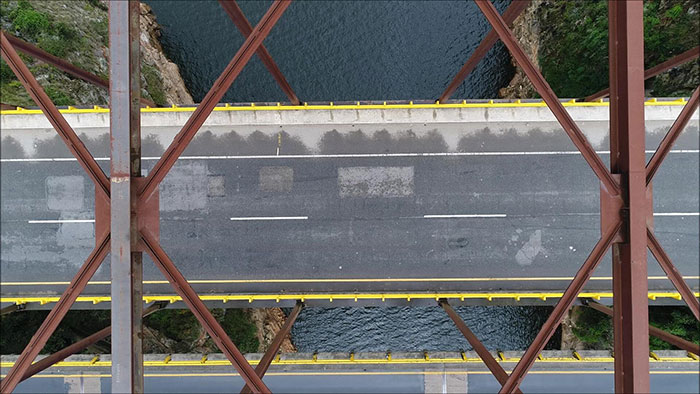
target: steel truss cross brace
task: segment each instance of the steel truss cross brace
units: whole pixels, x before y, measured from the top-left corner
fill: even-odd
[[[170,147],[168,156],[159,162],[158,171],[153,171],[149,180],[141,190],[139,202],[147,200],[189,142],[209,114],[247,62],[253,55],[276,22],[289,5],[288,1],[277,0],[271,7],[252,32],[203,102],[197,109],[186,126]],[[33,77],[5,36],[0,32],[2,55],[69,148],[96,185],[97,193],[101,193],[105,199],[110,200],[110,182],[88,151]],[[25,375],[27,370],[70,307],[104,259],[108,251],[111,238],[108,232],[98,240],[97,245],[84,265],[78,272],[68,288],[18,359],[1,384],[0,391],[11,392]],[[156,240],[142,235],[142,239],[147,243],[148,252],[154,255],[165,256],[164,260],[156,260],[168,278],[182,295],[189,296],[189,305],[199,320],[204,323],[210,334],[239,370],[247,383],[256,392],[269,391],[223,331],[193,290],[165,254]],[[143,191],[147,191],[145,198]]]
[[[505,384],[508,378],[508,375],[503,368],[483,344],[478,339],[447,301],[446,299],[442,299],[438,303],[453,321],[457,327],[492,373],[501,385]],[[521,394],[520,388],[514,391]]]
[[[65,315],[101,264],[109,250],[110,234],[106,233],[97,239],[96,246],[72,280],[70,284],[30,341],[6,376],[0,383],[0,392],[12,392],[23,377],[33,361],[42,349]],[[8,64],[32,98],[41,109],[64,142],[96,186],[96,193],[100,193],[109,199],[110,193],[110,182],[91,154],[66,121],[25,65],[3,32],[0,32],[0,46],[2,57]]]
[[[664,341],[688,352],[695,354],[700,354],[700,345],[691,342],[653,326],[649,324],[649,334],[654,336]],[[614,314],[613,309],[603,305],[591,299],[586,299],[583,304],[605,314],[612,317]]]
[[[21,380],[23,381],[46,369],[72,355],[77,353],[102,340],[110,336],[113,327],[109,326],[93,334],[46,357],[36,362],[30,366],[24,375]],[[157,311],[166,307],[167,302],[161,301],[153,304],[144,310],[142,317],[145,317]]]
[[[267,371],[270,365],[278,353],[280,347],[285,338],[287,337],[303,306],[302,302],[298,301],[279,332],[278,332],[265,353],[255,368],[255,372],[261,379]],[[250,388],[247,384],[241,391],[242,394],[251,392]]]
[[[264,45],[261,44],[256,53],[265,66],[289,99],[293,105],[299,105],[300,101],[277,65]],[[243,34],[244,38],[248,38],[252,32],[253,28],[245,16],[235,0],[219,0],[219,2],[238,29]]]
[[[646,183],[648,187],[659,167],[670,151],[673,144],[686,126],[695,110],[698,108],[700,100],[700,86],[693,93],[676,120],[660,143],[659,146],[646,166]],[[700,321],[700,303],[690,288],[684,280],[680,272],[675,268],[670,259],[655,236],[651,228],[647,226],[647,235],[648,247],[651,252],[682,297],[696,318]]]
[[[506,23],[488,0],[477,0],[477,4],[507,47],[533,83],[540,94],[601,181],[605,189],[612,195],[620,195],[622,191],[621,185],[604,166],[597,155],[593,152],[585,138],[563,107],[540,73],[524,53]],[[531,346],[520,361],[500,392],[513,392],[522,380],[537,356],[553,333],[576,296],[588,279],[593,270],[622,228],[623,218],[617,215],[608,226],[594,250],[579,271],[569,287]],[[651,248],[664,269],[682,294],[688,294],[689,303],[692,309],[696,300],[668,259],[661,251],[650,230],[647,230]],[[693,111],[696,99],[691,100],[681,114],[661,146],[659,159],[653,160],[648,168],[653,173],[658,166],[658,162],[664,157],[671,143],[686,123]],[[626,107],[616,110],[618,103],[611,103],[611,110],[615,116],[611,116],[611,130],[618,127],[622,122],[627,131],[631,126],[630,121],[643,121],[643,111],[639,117],[634,112],[623,112],[628,118],[617,117],[617,111],[628,111]],[[640,220],[644,220],[645,193],[639,193],[639,187],[628,195],[634,199],[634,239],[638,239],[638,225]],[[633,153],[635,159],[644,154],[643,137],[640,149],[638,140],[634,146],[621,146],[632,153],[622,153],[622,157]],[[622,295],[623,299],[631,300],[639,298],[646,309],[646,285],[643,285],[644,294],[643,298],[640,290]],[[611,55],[611,69],[620,70],[626,68],[616,66],[615,60]],[[620,90],[621,97],[628,101],[628,91]],[[646,282],[645,250],[644,259],[643,282]],[[638,131],[644,129],[635,123],[633,128]],[[629,135],[625,133],[623,141],[627,144]],[[643,94],[640,99],[635,105],[643,104]],[[636,313],[646,317],[646,311]],[[623,14],[626,18],[629,11],[625,9]],[[611,85],[615,82],[616,78],[611,78]],[[626,100],[622,105],[630,105]],[[635,166],[633,171],[640,171]],[[627,183],[624,190],[627,194]],[[625,61],[624,66],[630,67]],[[611,28],[616,24],[611,22]],[[629,39],[629,33],[624,39]],[[629,223],[630,218],[624,220]],[[646,176],[649,181],[652,177]],[[630,229],[624,228],[629,233]],[[645,372],[640,370],[640,375]],[[623,167],[628,171],[628,167]]]
[[[663,72],[688,62],[700,56],[700,46],[698,46],[682,53],[645,71],[644,76],[644,80],[651,78]],[[585,101],[592,101],[606,97],[610,95],[610,89],[606,88],[585,98]]]
[[[475,50],[456,75],[452,81],[441,95],[437,101],[444,103],[453,95],[456,90],[469,75],[498,40],[498,35],[495,31],[491,30],[482,40],[478,47]],[[530,3],[530,0],[515,0],[509,6],[503,14],[503,18],[510,27],[516,18],[525,10]]]
[[[109,90],[109,81],[92,73],[82,69],[31,44],[3,31],[6,37],[15,49],[46,63],[54,66],[63,71],[87,82]],[[144,98],[139,98],[142,104],[153,107],[158,107],[155,103]]]

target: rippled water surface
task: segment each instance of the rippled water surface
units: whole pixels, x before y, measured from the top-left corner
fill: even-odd
[[[287,9],[264,43],[298,95],[304,101],[420,99],[436,99],[488,31],[488,23],[472,1],[418,1],[296,1]],[[217,2],[212,0],[201,1],[145,0],[152,7],[162,28],[162,42],[167,53],[180,67],[187,85],[196,101],[202,98],[243,42],[243,37]],[[506,50],[499,42],[456,93],[454,98],[494,98],[499,88],[507,84],[513,72]],[[285,97],[258,58],[254,56],[223,99],[232,102],[269,101],[284,101]],[[238,1],[252,25],[256,24],[271,3],[267,1],[258,2]],[[502,11],[510,1],[498,0],[495,5]]]
[[[292,333],[295,344],[300,352],[365,351],[441,351],[470,350],[470,346],[441,307],[425,307],[321,308],[309,308],[303,311],[294,326]],[[455,308],[468,326],[488,349],[511,350],[524,349],[529,345],[544,322],[551,308],[545,307],[493,307],[480,306]],[[556,338],[552,341],[555,343],[560,339]]]

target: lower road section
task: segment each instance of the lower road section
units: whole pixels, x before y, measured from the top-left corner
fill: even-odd
[[[391,355],[381,354],[358,354],[349,359],[347,354],[284,354],[273,364],[263,380],[273,392],[323,393],[332,392],[459,393],[495,393],[501,387],[473,352],[455,353],[444,352],[427,354],[404,353]],[[608,352],[589,351],[573,354],[569,352],[545,351],[520,386],[524,392],[550,393],[613,393],[613,360]],[[165,356],[147,355],[145,363],[145,391],[152,393],[238,392],[243,385],[243,381],[221,355],[200,356],[196,355],[179,355]],[[17,393],[42,392],[49,393],[108,392],[110,387],[109,362],[93,356],[75,356],[20,384]],[[652,392],[697,393],[700,384],[697,359],[679,351],[663,351],[652,354],[650,375]],[[496,355],[507,372],[514,367],[521,352],[509,352]],[[12,362],[12,356],[4,356],[2,365],[5,372]],[[253,365],[261,355],[249,355]]]

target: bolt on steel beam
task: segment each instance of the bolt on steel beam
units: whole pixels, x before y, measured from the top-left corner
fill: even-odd
[[[19,56],[5,34],[0,30],[0,47],[2,56],[29,94],[45,115],[71,152],[75,156],[79,163],[88,174],[98,188],[108,198],[110,194],[109,180],[88,150],[39,84]]]
[[[112,392],[143,392],[142,315],[143,304],[142,299],[142,253],[135,251],[138,233],[136,213],[138,200],[135,195],[136,189],[132,181],[140,175],[141,136],[140,131],[140,83],[139,0],[129,0],[109,3],[110,78],[110,140],[111,156],[110,163],[111,199],[110,203],[111,265],[112,376],[111,385]]]
[[[267,350],[259,362],[255,369],[255,373],[262,379],[267,371],[271,363],[277,354],[282,343],[289,333],[303,306],[302,302],[298,301],[290,314],[287,318],[283,326],[272,341]],[[250,393],[251,391],[249,386],[245,385],[241,391],[241,393]]]
[[[691,342],[653,326],[649,324],[649,333],[654,336],[662,340],[679,348],[695,354],[700,354],[700,345]],[[588,306],[609,316],[613,316],[613,309],[599,303],[591,299],[584,299],[584,305]]]
[[[179,133],[175,136],[173,141],[152,169],[139,193],[141,199],[147,198],[159,185],[206,120],[212,111],[251,58],[255,53],[276,23],[290,4],[290,0],[275,0],[240,48],[199,105],[192,114]]]
[[[256,53],[262,62],[287,96],[292,104],[299,105],[300,101],[265,46],[261,44]],[[253,30],[253,28],[245,16],[235,0],[219,0],[219,2],[236,26],[246,39],[249,37]]]
[[[688,62],[700,56],[700,46],[698,46],[682,53],[645,71],[644,78],[646,80],[655,76],[663,72]],[[609,96],[610,92],[610,88],[607,88],[588,96],[583,100],[588,101],[592,101]]]
[[[437,101],[446,102],[453,95],[456,90],[484,57],[498,40],[498,35],[494,30],[490,30],[459,71]],[[503,18],[510,27],[516,18],[527,8],[531,1],[529,0],[514,0],[504,12]]]
[[[613,306],[618,322],[614,324],[615,354],[620,358],[615,371],[616,390],[624,392],[649,392],[649,384],[647,241],[647,221],[648,217],[646,171],[644,112],[644,65],[643,6],[642,2],[621,2],[609,0],[609,33],[611,38],[610,55],[611,62],[610,73],[611,88],[610,95],[611,142],[611,159],[612,171],[621,174],[622,196],[626,206],[623,210],[625,223],[625,243],[617,244],[613,255]]]
[[[615,237],[622,227],[623,223],[619,222],[610,226],[600,238],[586,260],[580,268],[554,308],[552,312],[539,332],[511,373],[507,380],[498,393],[513,393],[518,387],[542,350],[557,328],[566,313],[574,302],[576,298],[592,275],[601,260],[611,245]]]
[[[86,261],[76,274],[68,287],[61,296],[57,303],[47,316],[6,376],[0,383],[0,393],[10,393],[15,389],[36,357],[43,348],[48,340],[60,323],[63,318],[99,267],[109,251],[110,236],[108,235],[99,241],[99,245],[95,247]]]
[[[489,0],[475,0],[478,6],[509,51],[526,74],[553,114],[596,175],[613,194],[620,194],[620,185],[615,181],[603,162],[569,114],[540,72],[535,66],[522,49],[519,43],[506,23],[493,5]]]
[[[446,299],[441,299],[438,303],[453,321],[459,330],[479,356],[500,384],[504,385],[508,379],[508,375],[502,367],[488,350],[468,327],[465,323],[448,302]],[[522,393],[521,389],[516,389],[515,393]]]
[[[156,265],[204,328],[217,346],[222,351],[237,370],[245,382],[256,393],[271,392],[266,386],[211,313],[185,278],[180,272],[155,238],[146,231],[142,231],[140,235],[146,250]]]
[[[111,325],[64,348],[32,364],[27,370],[25,374],[22,378],[23,381],[46,369],[72,355],[77,353],[102,340],[103,340],[111,335]],[[167,302],[161,301],[151,305],[143,311],[143,318],[167,306]]]

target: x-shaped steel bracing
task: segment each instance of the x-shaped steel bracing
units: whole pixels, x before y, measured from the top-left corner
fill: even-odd
[[[493,44],[497,36],[501,39],[519,64],[607,191],[614,195],[621,194],[621,186],[596,153],[535,66],[527,57],[508,26],[526,6],[526,1],[514,2],[502,17],[488,0],[475,0],[494,29],[483,41],[476,53],[470,58],[453,82],[457,87]],[[261,47],[264,39],[289,5],[288,1],[276,0],[253,30],[247,33],[244,24],[236,23],[247,39],[143,183],[138,193],[139,202],[144,202],[152,195],[217,104],[254,53],[258,53],[276,78],[276,74],[265,59],[272,60]],[[140,239],[158,267],[195,315],[215,342],[241,374],[248,388],[255,392],[269,391],[261,379],[275,355],[283,338],[291,328],[301,306],[297,306],[268,352],[254,371],[235,346],[160,245],[155,236],[145,230],[140,233]],[[502,385],[501,392],[518,392],[518,386],[589,278],[623,226],[623,220],[619,217],[609,224],[555,307],[551,315],[509,377],[502,368],[491,365],[486,356],[480,354]],[[107,232],[97,240],[96,246],[2,382],[0,389],[4,392],[11,392],[20,381],[30,376],[27,372],[41,349],[106,256],[111,237]],[[109,200],[111,183],[92,156],[28,70],[5,35],[0,33],[2,41],[2,56],[38,105],[96,186],[96,193]],[[672,146],[687,124],[698,103],[697,88],[646,167],[648,185]],[[700,315],[698,301],[661,247],[652,230],[648,227],[647,232],[649,248],[696,317]],[[231,16],[238,7],[222,1],[224,7]],[[280,82],[288,97],[295,103],[296,96]],[[448,87],[442,97],[448,98],[456,87]],[[447,303],[440,303],[448,313],[451,309]],[[245,20],[241,12],[238,16],[239,22]]]
[[[593,149],[583,133],[570,116],[542,75],[525,53],[512,32],[508,27],[509,21],[504,20],[489,0],[476,0],[477,5],[483,13],[497,34],[521,67],[556,118],[601,182],[603,187],[612,195],[619,195],[622,190],[621,186]],[[503,385],[501,393],[511,393],[516,391],[520,383],[548,341],[586,283],[622,228],[624,220],[618,215],[607,227],[589,255],[560,299],[545,324]],[[696,89],[646,167],[648,185],[674,142],[687,124],[698,105],[698,89]],[[699,304],[692,291],[675,268],[655,237],[652,230],[647,227],[648,244],[649,248],[696,317],[700,319],[699,312]],[[508,11],[514,8],[514,3]]]
[[[152,195],[206,119],[253,55],[260,47],[263,41],[289,5],[290,1],[276,0],[271,6],[255,28],[250,32],[242,46],[225,69],[146,179],[137,194],[139,204],[143,203]],[[217,345],[236,368],[252,392],[270,392],[267,388],[259,376],[228,336],[163,249],[156,238],[145,229],[140,233],[140,238],[150,256]],[[25,65],[6,36],[0,31],[2,55],[15,74],[96,186],[97,198],[110,199],[110,181],[90,153]],[[110,235],[109,231],[98,238],[96,246],[8,373],[0,384],[0,392],[11,392],[25,376],[32,363],[67,312],[97,270],[109,251]]]

